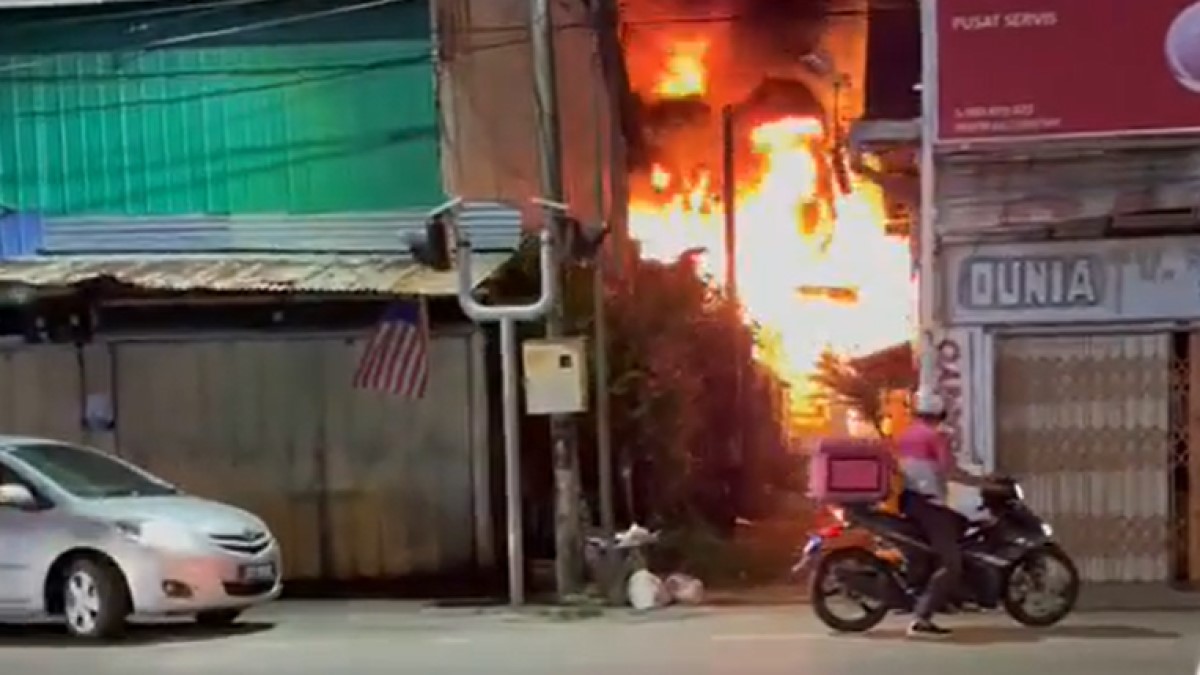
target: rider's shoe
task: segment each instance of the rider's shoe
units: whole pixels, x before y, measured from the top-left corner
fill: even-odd
[[[953,632],[948,629],[943,628],[928,620],[915,620],[909,627],[907,631],[908,637],[915,638],[930,638],[937,639],[949,637]]]

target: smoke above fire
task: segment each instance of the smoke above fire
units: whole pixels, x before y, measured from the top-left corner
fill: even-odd
[[[831,33],[825,0],[626,0],[622,8],[625,57],[631,87],[637,97],[644,152],[631,177],[630,231],[645,258],[669,262],[701,249],[699,273],[713,285],[723,285],[725,265],[723,154],[732,148],[736,222],[735,285],[748,322],[760,326],[761,358],[791,386],[795,411],[809,422],[825,413],[815,407],[820,395],[811,381],[811,373],[822,354],[857,355],[905,340],[909,333],[909,255],[907,242],[886,235],[880,189],[852,175],[844,160],[843,106],[854,107],[828,54],[831,40],[857,39],[854,32]],[[723,115],[732,120],[732,135],[724,135]]]

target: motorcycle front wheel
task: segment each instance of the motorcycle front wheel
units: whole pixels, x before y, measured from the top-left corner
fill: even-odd
[[[1049,627],[1058,623],[1072,612],[1078,599],[1081,584],[1078,570],[1069,555],[1057,544],[1048,544],[1028,551],[1009,571],[1004,584],[1003,595],[1003,605],[1007,613],[1020,624],[1031,627]],[[1051,585],[1049,577],[1053,568],[1058,568],[1058,577]]]
[[[822,557],[813,574],[811,582],[811,599],[815,614],[827,626],[837,632],[852,633],[864,632],[876,626],[886,618],[889,607],[881,598],[868,596],[844,581],[851,575],[881,589],[891,571],[889,564],[865,549],[854,547],[832,550]],[[842,613],[842,601],[854,614]]]

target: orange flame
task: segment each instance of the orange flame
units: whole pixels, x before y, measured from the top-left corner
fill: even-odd
[[[830,419],[811,376],[822,354],[851,357],[893,345],[910,337],[910,251],[906,240],[884,232],[883,194],[877,185],[850,175],[848,191],[839,190],[830,158],[833,148],[821,119],[788,115],[738,130],[746,136],[755,155],[754,171],[739,172],[737,179],[737,285],[746,320],[761,327],[757,357],[790,385],[794,420],[827,425]],[[724,208],[703,157],[684,152],[684,162],[673,156],[673,166],[655,165],[641,183],[634,181],[629,211],[630,233],[639,241],[643,258],[670,263],[699,249],[705,253],[696,259],[701,274],[717,286],[725,267]],[[676,40],[669,44],[652,85],[658,100],[709,95],[709,40]],[[712,148],[717,148],[719,131],[714,129]]]
[[[822,353],[851,356],[885,348],[910,337],[910,254],[907,241],[886,234],[882,193],[876,185],[851,175],[849,192],[838,190],[830,164],[831,146],[822,121],[812,117],[786,116],[744,129],[756,156],[756,171],[739,172],[736,189],[736,268],[738,292],[747,320],[761,327],[758,357],[790,385],[795,420],[829,420],[811,376]],[[700,157],[688,171],[675,172],[656,164],[641,183],[634,181],[629,216],[630,233],[639,241],[642,257],[669,263],[698,248],[706,253],[698,260],[701,274],[713,284],[721,284],[725,254],[723,206]],[[707,90],[706,56],[709,44],[703,41],[676,41],[668,51],[655,91],[660,100],[705,94]]]
[[[659,164],[655,164],[652,168],[650,181],[653,188],[656,192],[664,192],[670,188],[672,183],[672,177],[670,173]]]
[[[707,91],[707,69],[705,61],[709,50],[708,40],[675,41],[669,48],[667,65],[656,87],[656,93],[663,98],[684,98],[704,95]]]

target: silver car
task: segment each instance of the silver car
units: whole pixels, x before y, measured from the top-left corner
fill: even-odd
[[[193,615],[203,624],[218,625],[233,623],[245,608],[277,598],[280,592],[280,554],[276,541],[260,519],[240,509],[185,494],[167,482],[103,452],[52,440],[0,436],[0,622],[42,621],[49,617],[64,619],[71,634],[85,638],[109,638],[120,634],[129,618]]]

